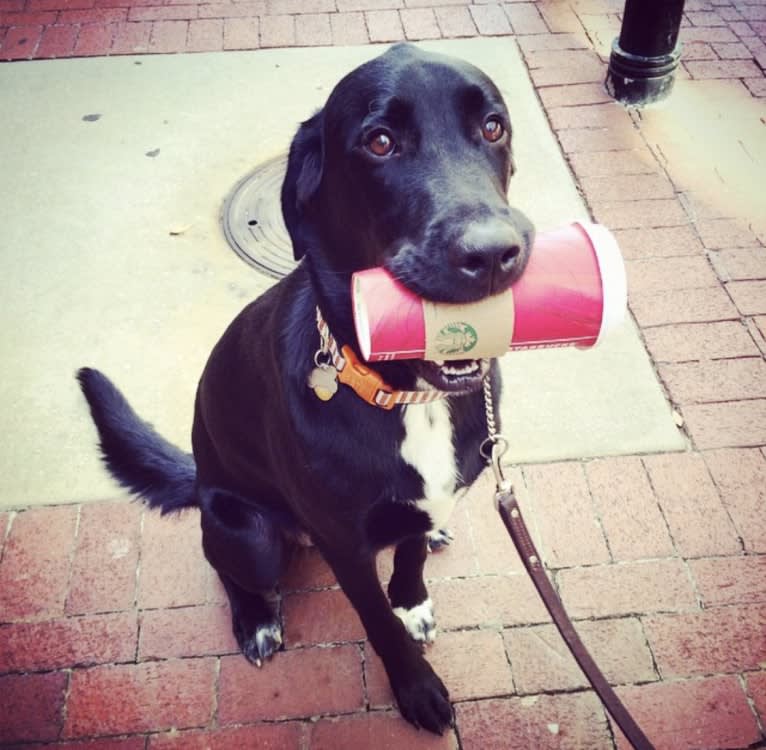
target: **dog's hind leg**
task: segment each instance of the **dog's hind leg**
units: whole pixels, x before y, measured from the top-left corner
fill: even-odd
[[[441,551],[451,544],[454,539],[454,534],[450,529],[446,528],[431,530],[426,534],[428,546],[428,550],[431,552],[437,552]]]
[[[269,601],[269,592],[253,592],[241,587],[226,575],[218,571],[230,602],[232,617],[232,629],[241,651],[248,660],[259,667],[279,649],[282,643],[282,626],[273,606]]]
[[[278,649],[282,642],[282,627],[273,602],[273,593],[286,560],[287,550],[279,524],[272,513],[267,509],[249,502],[233,493],[215,488],[200,488],[200,501],[203,549],[208,560],[218,573],[230,601],[233,631],[242,652],[247,659],[258,666]]]

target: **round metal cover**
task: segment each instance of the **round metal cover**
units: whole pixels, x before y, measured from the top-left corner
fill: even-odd
[[[230,245],[241,258],[261,272],[280,279],[296,266],[289,236],[283,221],[280,200],[280,193],[287,162],[286,156],[280,156],[265,162],[237,184],[224,203],[222,221],[225,236]]]

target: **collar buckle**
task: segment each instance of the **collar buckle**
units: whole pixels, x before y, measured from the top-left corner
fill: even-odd
[[[338,372],[338,380],[349,386],[367,403],[391,411],[396,404],[396,400],[393,396],[393,391],[378,373],[360,362],[355,353],[347,344],[340,349],[346,365]]]

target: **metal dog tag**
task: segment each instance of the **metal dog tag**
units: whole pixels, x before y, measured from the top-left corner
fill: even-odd
[[[329,401],[334,395],[338,389],[337,372],[334,367],[327,365],[319,365],[312,370],[307,381],[308,386],[313,389],[317,397],[323,401]]]

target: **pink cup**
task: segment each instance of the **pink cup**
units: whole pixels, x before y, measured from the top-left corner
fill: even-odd
[[[355,273],[351,282],[356,331],[363,358],[369,362],[410,358],[443,360],[499,356],[510,350],[566,346],[590,348],[624,320],[627,301],[625,269],[617,242],[609,230],[598,224],[575,222],[569,226],[537,235],[524,275],[507,291],[477,303],[455,305],[429,302],[420,298],[397,281],[382,267]]]

